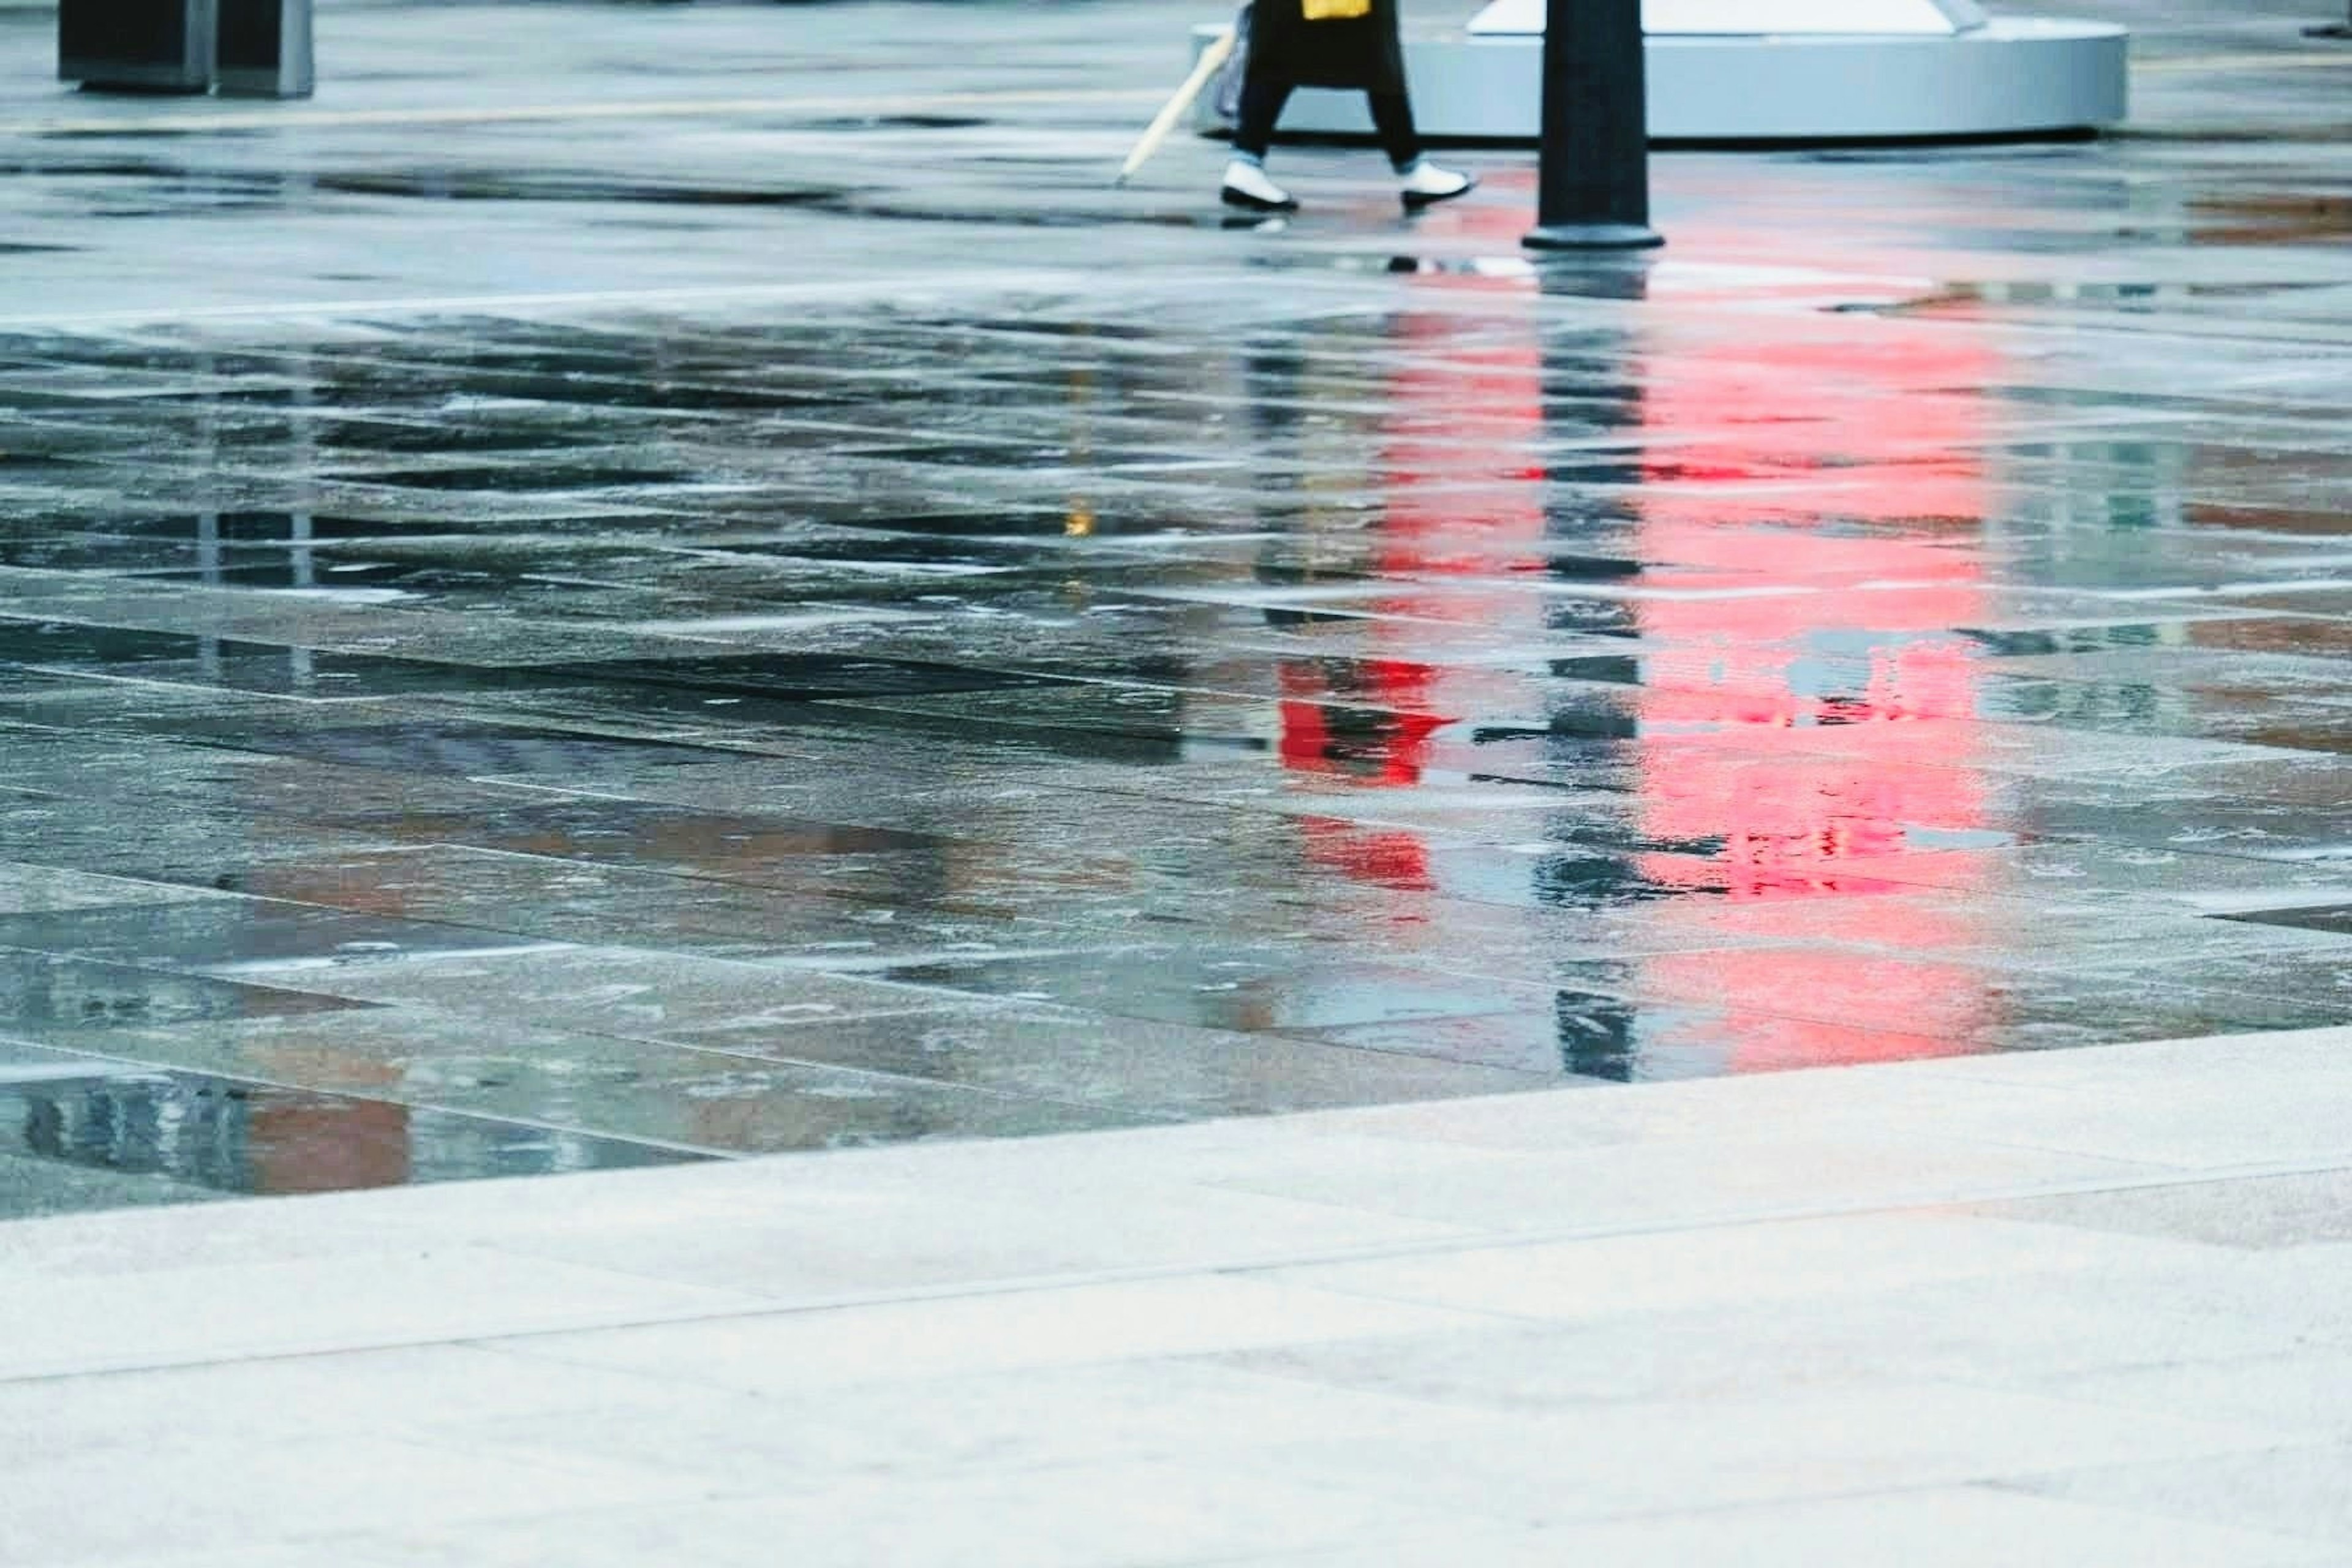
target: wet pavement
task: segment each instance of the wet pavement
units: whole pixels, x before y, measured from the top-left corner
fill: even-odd
[[[1287,154],[1310,209],[1295,223],[1232,228],[1202,201],[1216,152],[1181,143],[1128,193],[1102,180],[1156,97],[1184,9],[1143,2],[1074,9],[344,6],[321,22],[330,92],[310,107],[100,101],[46,94],[44,21],[0,14],[0,1215],[722,1158],[860,1143],[1133,1127],[1222,1116],[2352,1023],[2352,56],[2297,37],[2285,10],[2151,17],[2135,132],[2100,143],[1661,157],[1661,258],[1538,269],[1518,257],[1534,172],[1525,153],[1478,154],[1487,189],[1463,208],[1402,220],[1360,152]],[[959,52],[1012,27],[1027,52],[979,64]]]

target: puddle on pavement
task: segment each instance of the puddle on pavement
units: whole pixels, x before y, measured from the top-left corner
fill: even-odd
[[[1453,258],[1391,254],[1385,255],[1255,253],[1247,259],[1251,267],[1277,270],[1318,268],[1348,273],[1408,277],[1455,278],[1486,279],[1532,279],[1539,275],[1539,265],[1523,257],[1484,257]]]
[[[2324,280],[2202,283],[2171,281],[2132,282],[2076,280],[2059,282],[2006,280],[1995,282],[1956,282],[1944,285],[1933,293],[1893,304],[1854,304],[1832,307],[1832,311],[1928,316],[1991,309],[2102,308],[2126,313],[2156,314],[2207,300],[2225,304],[2287,298],[2340,288],[2342,284]],[[2128,405],[2130,394],[2118,394],[2118,401]]]
[[[100,215],[119,218],[167,216],[192,205],[223,210],[310,202],[321,195],[445,202],[603,204],[662,207],[829,210],[869,218],[1055,228],[1133,225],[1191,227],[1212,226],[1219,220],[1192,211],[1090,212],[1066,207],[997,205],[962,209],[893,202],[856,187],[804,184],[730,185],[694,181],[635,181],[587,174],[462,168],[341,170],[278,176],[235,172],[190,172],[164,164],[87,164],[73,172],[85,178],[129,181],[136,193]],[[899,116],[873,121],[835,120],[805,122],[793,129],[815,132],[936,132],[983,127],[987,121],[952,117]],[[45,170],[51,178],[71,177]]]
[[[0,346],[0,1037],[1,1205],[144,1201],[135,1192],[294,1191],[920,1137],[1000,1135],[1472,1090],[1748,1071],[2350,1020],[2347,855],[2343,472],[2309,426],[2347,391],[2336,366],[2211,339],[2114,387],[2020,346],[2057,306],[2259,313],[2294,305],[2287,285],[1955,288],[1907,317],[1744,309],[1727,337],[1624,268],[1570,276],[1368,247],[1250,257],[1235,271],[1318,269],[1311,308],[1257,295],[1105,310],[1057,297],[580,321],[403,318],[239,347],[16,333]],[[402,171],[370,195],[433,194]]]
[[[142,1029],[218,1024],[338,1011],[352,1005],[341,999],[243,984],[203,974],[183,973],[37,951],[0,950],[0,1037],[72,1047],[94,1045]]]
[[[317,189],[332,194],[457,201],[557,201],[731,206],[804,206],[837,198],[843,193],[832,187],[721,187],[690,184],[657,184],[583,176],[517,174],[502,171],[427,170],[326,174],[312,177]]]
[[[58,1059],[31,1064],[0,1062],[0,1162],[36,1161],[111,1178],[101,1187],[51,1183],[33,1212],[176,1201],[191,1194],[287,1195],[444,1182],[667,1165],[704,1158],[695,1153],[614,1138],[525,1125],[405,1104],[90,1060]]]
[[[952,115],[899,114],[856,117],[845,117],[800,121],[794,128],[806,130],[856,132],[899,130],[919,131],[950,131],[984,128],[992,122],[984,119]]]

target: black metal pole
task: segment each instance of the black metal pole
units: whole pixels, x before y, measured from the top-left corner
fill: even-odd
[[[1645,68],[1640,0],[1549,0],[1544,47],[1543,113],[1538,226],[1525,237],[1528,247],[1546,250],[1624,249],[1657,246],[1664,238],[1649,226]]]
[[[2340,39],[2352,39],[2352,7],[2347,7],[2347,16],[2346,22],[2307,27],[2305,31],[2307,37]]]

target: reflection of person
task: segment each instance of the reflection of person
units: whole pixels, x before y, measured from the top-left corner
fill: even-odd
[[[1225,171],[1222,196],[1228,205],[1260,211],[1289,211],[1298,205],[1263,169],[1277,122],[1293,91],[1300,86],[1365,90],[1381,142],[1402,183],[1402,199],[1412,209],[1465,195],[1476,184],[1470,176],[1434,164],[1424,156],[1409,100],[1396,0],[1257,0],[1252,7],[1234,155]]]

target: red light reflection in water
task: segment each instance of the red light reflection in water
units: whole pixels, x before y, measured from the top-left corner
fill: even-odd
[[[1625,462],[1635,555],[1673,574],[1625,581],[1643,662],[1635,710],[1638,804],[1628,820],[1642,841],[1677,850],[1627,853],[1622,871],[1634,916],[1707,940],[1719,911],[1742,902],[1806,900],[1805,942],[1866,943],[1881,956],[1730,948],[1639,959],[1637,990],[1757,1017],[1757,1028],[1730,1033],[1726,1071],[1877,1059],[1966,1050],[1997,1009],[1978,972],[1936,960],[1981,932],[1916,889],[1872,877],[1874,859],[1937,853],[1937,834],[1991,826],[1988,783],[1953,746],[1977,707],[1971,649],[1952,629],[1988,619],[1976,536],[1990,497],[1978,451],[1986,416],[1976,396],[1942,390],[1999,383],[1999,349],[1963,323],[1916,324],[1794,310],[1675,314],[1671,270],[1660,274],[1613,382],[1638,455]],[[1414,587],[1455,573],[1501,578],[1493,550],[1453,563],[1442,541],[1466,529],[1574,551],[1574,522],[1556,526],[1544,477],[1524,459],[1544,427],[1546,377],[1532,308],[1525,346],[1460,353],[1448,345],[1452,317],[1405,314],[1395,326],[1415,365],[1391,381],[1382,461],[1388,497],[1374,567],[1400,585],[1383,608],[1413,615]],[[1338,694],[1305,670],[1285,687],[1282,753],[1286,767],[1328,772],[1328,728],[1317,697],[1445,712],[1447,677],[1410,661],[1415,628],[1387,622],[1406,679]],[[1313,858],[1391,889],[1446,889],[1405,847],[1333,822],[1307,831]],[[1402,789],[1421,782],[1434,726],[1397,736],[1359,784]],[[1518,621],[1540,638],[1549,598],[1498,584],[1488,626]],[[1425,272],[1415,282],[1430,289],[1534,292],[1528,281]]]
[[[1782,593],[1723,598],[1654,598],[1637,606],[1643,638],[1675,651],[1644,700],[1641,762],[1643,832],[1654,840],[1721,839],[1712,857],[1643,857],[1644,877],[1662,887],[1716,888],[1727,899],[1842,899],[1850,918],[1811,921],[1811,937],[1931,956],[1965,935],[1931,899],[1879,897],[1873,859],[1919,851],[1918,833],[1988,826],[1985,779],[1950,748],[1976,708],[1970,650],[1952,629],[1986,620],[1979,558],[1952,544],[1979,525],[1990,497],[1975,452],[1984,432],[1977,400],[1933,391],[1995,380],[1995,351],[1967,331],[1804,315],[1755,314],[1733,342],[1677,321],[1669,310],[1642,347],[1643,427],[1666,439],[1675,469],[1799,476],[1822,484],[1817,513],[1791,514],[1786,496],[1742,500],[1742,483],[1647,483],[1636,501],[1643,559],[1704,567]],[[1882,1037],[1817,1024],[1773,1043],[1770,1062],[1833,1062],[1922,1054],[1926,1036],[1958,1050],[1980,1031],[1990,1005],[1972,972],[1933,963],[1855,965],[1834,955],[1736,949],[1645,960],[1651,983],[1675,994],[1712,992],[1726,1007],[1785,1014],[1791,1005],[1837,1013]],[[1697,923],[1699,907],[1679,900],[1654,907],[1657,921]],[[1913,584],[1896,593],[1860,588],[1871,582]]]
[[[1284,768],[1372,787],[1407,788],[1422,781],[1433,736],[1448,721],[1422,710],[1433,697],[1436,672],[1428,666],[1399,660],[1362,660],[1349,679],[1335,682],[1318,664],[1286,663],[1278,672],[1284,698],[1279,704],[1278,753]],[[1433,890],[1427,843],[1412,832],[1368,828],[1343,819],[1307,817],[1300,825],[1308,862],[1377,886],[1412,891]]]
[[[1525,454],[1542,428],[1541,405],[1528,395],[1540,374],[1534,344],[1465,353],[1454,351],[1449,318],[1424,311],[1399,317],[1391,334],[1428,363],[1391,382],[1386,438],[1380,452],[1384,505],[1370,569],[1396,588],[1372,605],[1386,616],[1414,617],[1436,596],[1414,584],[1486,571],[1485,556],[1450,557],[1447,538],[1466,510],[1506,533],[1542,534],[1541,498],[1529,490]],[[1297,662],[1283,667],[1278,750],[1283,765],[1293,772],[1329,775],[1366,788],[1409,789],[1423,783],[1438,733],[1452,722],[1437,667],[1409,658],[1376,654],[1354,661],[1349,677],[1336,681],[1319,663]],[[1419,833],[1369,828],[1339,819],[1310,818],[1302,825],[1308,860],[1379,887],[1403,891],[1437,891],[1426,841]],[[1374,646],[1392,646],[1400,656],[1419,652],[1425,633],[1406,618],[1372,621]],[[1496,594],[1493,614],[1506,616],[1521,599],[1517,594]],[[1355,702],[1376,711],[1333,706]]]

